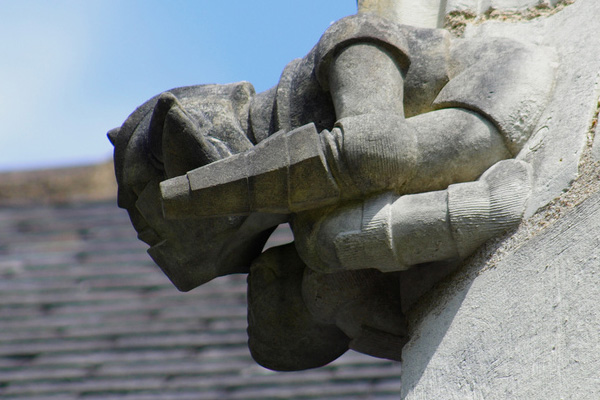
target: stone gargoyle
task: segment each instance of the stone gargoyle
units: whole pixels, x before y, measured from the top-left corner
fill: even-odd
[[[439,266],[455,265],[487,240],[519,224],[531,189],[531,166],[514,159],[528,139],[552,92],[556,62],[552,50],[505,39],[480,41],[452,38],[447,31],[400,25],[366,12],[342,19],[331,26],[309,54],[288,64],[277,86],[257,94],[250,83],[180,87],[154,97],[134,111],[121,127],[108,133],[114,146],[119,206],[127,210],[140,239],[150,245],[149,254],[179,290],[187,291],[224,274],[248,273],[248,330],[250,351],[257,362],[274,370],[297,370],[321,366],[339,357],[349,348],[378,357],[399,360],[407,337],[403,313],[410,304],[411,281],[440,279]],[[263,246],[276,226],[289,221],[295,242],[262,252]]]

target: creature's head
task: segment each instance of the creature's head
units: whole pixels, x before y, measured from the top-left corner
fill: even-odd
[[[128,212],[139,239],[151,246],[148,252],[178,289],[187,291],[216,277],[232,273],[247,272],[251,262],[260,252],[270,233],[269,227],[256,222],[257,218],[238,216],[200,219],[168,220],[163,217],[159,184],[163,180],[184,174],[188,171],[250,148],[253,144],[248,138],[248,110],[254,91],[249,83],[225,85],[207,85],[178,88],[151,99],[132,113],[121,127],[109,132],[109,137],[114,146],[115,169],[118,185],[118,204]]]

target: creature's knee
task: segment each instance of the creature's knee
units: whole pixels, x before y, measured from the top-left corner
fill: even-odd
[[[336,251],[336,238],[343,232],[360,229],[362,216],[362,203],[356,203],[333,209],[324,209],[296,214],[292,222],[296,246],[303,261],[313,270],[328,273],[347,269],[342,264]]]

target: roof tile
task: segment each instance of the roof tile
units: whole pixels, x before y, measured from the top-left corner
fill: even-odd
[[[297,372],[278,373],[261,368],[251,359],[246,342],[246,280],[243,274],[220,278],[188,293],[178,293],[145,252],[146,246],[138,240],[126,214],[115,206],[114,201],[0,208],[0,398],[8,400],[76,400],[297,399],[385,399],[398,398],[400,363],[377,359],[350,352],[324,368]],[[274,233],[268,247],[293,240],[289,230],[283,227]]]

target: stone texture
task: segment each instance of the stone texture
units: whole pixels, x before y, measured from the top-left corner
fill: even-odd
[[[504,11],[519,11],[538,6],[548,6],[553,7],[560,3],[563,0],[447,0],[446,13],[455,11],[462,12],[469,12],[479,16],[491,10]]]
[[[579,40],[600,29],[600,21],[595,17],[600,11],[600,3],[587,0],[579,0],[552,16],[529,22],[515,23],[504,23],[492,21],[479,26],[470,26],[465,32],[465,37],[489,38],[504,37],[550,47],[555,49],[559,61],[554,92],[548,105],[541,116],[532,136],[527,145],[517,158],[529,162],[533,165],[535,177],[534,191],[526,212],[527,217],[557,196],[570,185],[577,175],[578,163],[587,139],[588,129],[595,112],[599,93],[598,79],[600,68],[600,42],[592,40]]]
[[[598,356],[600,350],[599,341],[600,308],[597,301],[600,295],[600,282],[597,270],[600,253],[600,195],[597,194],[573,209],[533,239],[517,244],[517,248],[496,262],[472,262],[441,287],[430,294],[425,306],[412,316],[411,340],[403,352],[402,395],[405,399],[523,398],[532,399],[565,398],[593,399],[600,390],[597,372],[600,368]]]
[[[253,262],[248,278],[249,284],[248,298],[249,302],[248,319],[249,347],[254,359],[265,367],[277,370],[294,370],[320,367],[336,359],[348,349],[349,338],[337,327],[334,320],[317,320],[312,316],[303,299],[302,292],[302,278],[304,274],[305,265],[296,254],[295,246],[291,244],[269,249],[259,258]]]
[[[242,82],[237,84],[192,86],[176,89],[148,101],[131,114],[121,127],[110,132],[109,137],[115,146],[115,170],[119,184],[118,205],[127,210],[140,239],[150,245],[148,253],[180,290],[187,291],[218,276],[231,273],[248,272],[250,261],[259,254],[271,231],[287,218],[277,215],[256,215],[251,218],[234,216],[201,220],[169,220],[164,218],[159,183],[166,179],[235,154],[254,146],[247,135],[249,109],[254,90],[250,84]]]
[[[594,140],[592,149],[591,153],[592,157],[592,160],[596,162],[600,161],[600,140]],[[596,114],[595,121],[596,126],[592,128],[594,129],[593,137],[596,138],[600,131],[598,127],[598,114]],[[600,99],[599,101],[599,110],[600,108]]]
[[[446,6],[446,0],[421,0],[417,1],[411,0],[358,0],[358,4],[359,12],[372,12],[401,24],[409,25],[427,28],[442,28],[444,13]]]
[[[579,0],[551,16],[528,22],[505,23],[490,21],[478,26],[466,27],[465,36],[478,38],[505,37],[555,47],[559,61],[555,91],[530,140],[517,158],[530,162],[534,171],[534,191],[526,212],[531,218],[501,241],[492,243],[426,296],[426,301],[408,314],[411,340],[403,353],[403,399],[440,398],[522,398],[533,399],[562,398],[593,399],[600,390],[597,379],[598,363],[598,331],[600,312],[593,299],[598,298],[598,252],[599,194],[593,196],[580,205],[574,206],[598,189],[597,138],[593,133],[598,108],[600,65],[598,41],[581,39],[600,29],[600,4],[594,1]]]
[[[526,144],[552,95],[557,61],[551,48],[508,38],[452,39],[444,32],[397,24],[363,8],[363,12],[332,24],[308,55],[287,65],[276,89],[257,95],[248,83],[183,87],[153,98],[132,114],[123,127],[108,134],[115,146],[120,205],[128,210],[141,239],[152,247],[147,251],[180,290],[189,290],[218,276],[249,271],[251,349],[258,362],[271,368],[285,370],[317,367],[340,355],[346,347],[379,357],[398,359],[406,338],[401,299],[412,305],[416,299],[397,292],[402,272],[421,264],[440,262],[454,266],[485,241],[519,224],[532,189],[530,164],[523,160],[512,160]],[[276,225],[289,220],[294,233],[295,245],[260,253],[260,249]],[[441,276],[422,269],[428,287]],[[377,285],[377,280],[389,280],[391,287]],[[294,313],[284,313],[286,303]],[[443,2],[431,2],[439,10]],[[408,289],[411,296],[421,291]]]

